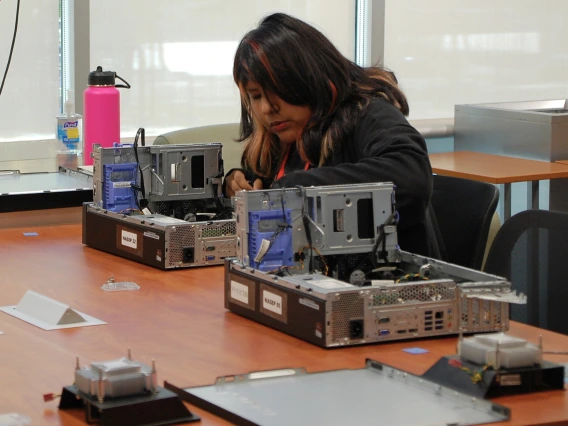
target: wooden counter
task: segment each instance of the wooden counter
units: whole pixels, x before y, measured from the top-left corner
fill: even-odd
[[[0,335],[0,414],[14,412],[31,417],[33,425],[85,425],[83,410],[59,411],[57,401],[44,403],[41,395],[51,392],[59,393],[63,386],[72,384],[76,356],[80,356],[81,364],[118,358],[125,355],[130,347],[134,359],[147,363],[155,358],[160,385],[165,380],[181,387],[212,384],[217,376],[288,367],[305,367],[309,372],[362,367],[367,357],[416,374],[423,374],[439,357],[455,352],[456,338],[433,339],[335,349],[322,349],[226,311],[223,304],[223,267],[161,271],[86,247],[81,244],[81,229],[79,225],[62,225],[49,227],[0,229],[0,289],[0,306],[16,305],[27,290],[33,290],[67,304],[79,311],[105,321],[107,325],[50,331],[45,331],[0,312],[0,328],[6,335]],[[500,398],[495,401],[511,408],[513,420],[506,425],[568,424],[568,393],[560,390],[542,393]],[[511,333],[536,342],[539,334],[543,335],[545,350],[568,350],[568,337],[513,323]],[[132,281],[141,286],[141,290],[129,292],[105,292],[100,288],[111,274],[119,281]],[[226,424],[223,420],[190,406],[202,419],[202,425]],[[417,346],[427,349],[429,353],[421,355],[406,354],[402,349]],[[558,362],[568,362],[567,356],[549,355],[547,359]],[[37,232],[39,236],[25,237],[23,232]]]

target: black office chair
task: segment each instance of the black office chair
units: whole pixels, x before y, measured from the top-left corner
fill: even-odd
[[[568,301],[568,213],[544,210],[528,210],[517,214],[508,219],[499,230],[492,244],[485,267],[485,271],[505,277],[511,281],[514,289],[527,295],[528,300],[527,305],[511,305],[511,319],[568,335],[568,322],[566,313]]]
[[[495,213],[499,199],[499,191],[496,186],[488,183],[440,175],[434,175],[433,193],[431,200],[441,238],[445,247],[446,260],[451,263],[479,270],[482,266],[488,237],[492,219]]]

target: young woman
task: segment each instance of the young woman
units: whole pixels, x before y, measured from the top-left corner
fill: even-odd
[[[280,13],[267,16],[257,28],[245,35],[236,52],[233,74],[241,95],[241,141],[245,143],[241,169],[233,169],[226,174],[224,189],[227,196],[232,196],[236,191],[277,187],[312,186],[392,181],[396,186],[396,203],[399,214],[398,233],[400,247],[406,251],[436,257],[440,254],[431,219],[429,204],[432,188],[432,172],[424,139],[404,118],[409,113],[408,103],[393,74],[378,67],[362,68],[345,58],[322,33],[299,19]]]

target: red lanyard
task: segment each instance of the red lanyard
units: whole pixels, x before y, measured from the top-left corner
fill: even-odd
[[[279,171],[277,175],[275,180],[279,180],[281,178],[285,175],[285,166],[287,162],[289,154],[290,149],[290,145],[289,144],[285,154]],[[310,164],[306,163],[304,167],[304,170],[308,170]]]

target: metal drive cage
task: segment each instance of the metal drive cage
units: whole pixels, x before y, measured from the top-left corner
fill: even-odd
[[[147,146],[119,145],[112,148],[95,147],[93,151],[93,200],[96,205],[111,211],[118,212],[140,208],[140,200],[145,200],[151,212],[160,214],[173,213],[178,215],[198,212],[207,206],[207,201],[221,198],[221,180],[223,175],[222,146],[219,142],[206,144]]]
[[[312,272],[316,269],[349,281],[353,272],[360,274],[364,265],[376,265],[397,257],[396,214],[394,200],[394,187],[392,183],[373,183],[368,184],[297,188],[275,189],[259,191],[241,191],[236,194],[234,201],[237,224],[237,258],[246,265],[266,272],[277,271]]]

